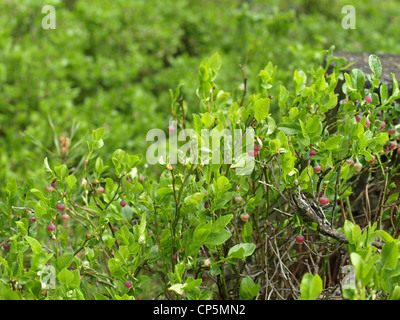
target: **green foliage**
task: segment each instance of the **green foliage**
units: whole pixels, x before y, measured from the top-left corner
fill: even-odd
[[[376,230],[376,223],[371,226],[362,233],[359,226],[354,224],[346,220],[344,227],[346,238],[350,242],[349,250],[351,261],[355,271],[356,285],[352,288],[344,289],[343,294],[345,298],[354,299],[363,299],[370,298],[380,292],[386,297],[392,300],[398,300],[398,290],[400,278],[399,247],[399,239],[394,239],[385,230]],[[372,244],[379,236],[384,242],[382,249],[378,251]]]
[[[396,77],[392,74],[393,90],[380,83],[382,64],[374,54],[369,57],[371,75],[357,69],[344,73],[345,60],[332,57],[331,43],[342,49],[399,51],[399,44],[389,35],[397,35],[398,21],[373,25],[359,18],[357,28],[370,36],[346,32],[337,26],[339,8],[348,2],[308,1],[158,1],[152,0],[50,1],[57,9],[57,29],[52,31],[41,29],[41,1],[2,1],[0,24],[0,85],[2,96],[0,121],[1,179],[6,182],[0,188],[0,299],[124,300],[139,299],[288,299],[315,300],[333,282],[329,258],[343,247],[355,272],[356,286],[342,288],[341,299],[400,299],[400,277],[398,231],[400,219],[395,211],[399,194],[396,190],[397,152],[390,147],[396,138],[381,128],[381,120],[398,129],[400,91]],[[194,160],[171,165],[146,163],[146,133],[153,128],[166,128],[171,120],[176,121],[176,130],[193,129],[198,139],[198,149],[209,151],[209,163],[199,156]],[[346,242],[324,235],[315,222],[306,220],[287,203],[295,192],[302,192],[314,207],[319,206],[318,197],[324,194],[331,202],[322,208],[327,219],[343,232]],[[352,197],[360,177],[367,177],[368,186],[381,189],[373,224],[366,213],[369,224],[356,224],[353,209],[358,200]],[[222,132],[254,129],[254,138],[250,146],[241,138],[243,148],[257,145],[261,150],[242,151],[227,162],[220,161],[232,153]],[[356,6],[359,15],[371,15],[385,21],[397,3],[387,0],[378,12],[366,1]],[[210,129],[211,140],[217,140],[221,147],[213,148],[202,138],[201,129]],[[295,235],[307,232],[305,244],[295,244]],[[318,267],[303,256],[318,256]],[[342,90],[345,100],[338,101],[337,90]],[[321,173],[312,170],[317,164],[323,168]],[[331,72],[328,67],[334,60],[337,64]],[[67,207],[62,211],[56,206],[61,203]],[[371,96],[372,102],[366,103],[365,96]],[[376,240],[384,242],[378,250]],[[378,36],[383,29],[387,36]]]
[[[312,274],[308,273],[306,273],[303,277],[300,287],[301,296],[300,296],[299,300],[316,300],[320,295],[322,291],[322,286],[323,284],[321,278],[317,275],[313,276]]]

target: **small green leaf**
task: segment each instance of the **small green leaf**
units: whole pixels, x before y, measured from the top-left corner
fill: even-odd
[[[157,190],[157,194],[162,197],[163,197],[173,194],[173,189],[171,188],[160,188]]]
[[[53,171],[50,167],[48,162],[48,158],[46,157],[44,160],[45,167],[47,171],[53,175],[54,175]]]
[[[396,285],[392,292],[391,297],[390,295],[390,300],[400,300],[400,286]]]
[[[174,291],[180,295],[182,295],[184,291],[185,286],[186,288],[186,283],[184,284],[175,284],[171,286],[168,290]]]
[[[112,276],[119,278],[123,278],[125,276],[125,272],[122,270],[121,266],[121,262],[114,258],[108,260],[108,267],[110,271]]]
[[[69,175],[67,178],[67,183],[69,190],[73,190],[77,182],[77,180],[75,176],[73,175]]]
[[[382,67],[380,59],[375,55],[371,54],[369,57],[369,65],[375,76],[378,78],[381,76],[382,72]]]
[[[40,242],[37,240],[29,236],[25,236],[25,240],[28,242],[31,247],[34,254],[38,254],[42,252],[42,248]]]
[[[279,100],[278,104],[280,109],[282,110],[286,110],[286,101],[287,101],[289,97],[289,93],[285,87],[281,85],[280,86]]]
[[[259,284],[255,284],[253,280],[248,276],[245,276],[241,281],[240,287],[239,290],[239,298],[242,300],[250,300],[257,296],[259,292],[260,286]]]
[[[8,262],[3,258],[0,256],[0,263],[2,264],[7,268],[9,268]]]
[[[388,90],[388,86],[386,84],[382,83],[380,87],[380,97],[381,95],[382,104],[384,104],[388,99],[389,95]]]
[[[336,148],[343,139],[345,137],[339,134],[328,139],[325,143],[325,148],[328,150],[332,150]]]
[[[398,247],[396,243],[394,242],[390,242],[383,245],[381,255],[381,261],[383,265],[383,268],[395,269],[397,265],[399,256]]]
[[[394,241],[393,237],[385,231],[383,230],[378,230],[377,229],[376,234],[378,234],[383,241],[387,243],[392,242]]]
[[[92,139],[95,141],[100,141],[103,137],[105,133],[105,128],[103,127],[96,129],[92,131]]]
[[[103,295],[98,293],[94,293],[95,300],[109,300]]]
[[[225,226],[230,222],[233,217],[233,214],[229,214],[221,216],[213,223],[212,227],[211,232],[216,233],[221,231],[224,230]]]
[[[356,275],[356,278],[361,281],[363,280],[363,276],[362,278],[363,272],[363,267],[365,264],[364,260],[362,258],[358,253],[354,252],[353,251],[350,255],[351,262],[354,267]]]
[[[30,189],[30,192],[34,195],[39,199],[43,201],[45,204],[49,204],[50,201],[49,198],[45,197],[41,191],[35,188],[31,188],[33,189]]]
[[[7,284],[0,283],[0,300],[20,300],[20,299],[17,293],[10,288]]]
[[[66,268],[64,268],[59,272],[57,276],[60,282],[65,285],[69,285],[70,283],[74,281],[74,274]]]
[[[399,192],[394,192],[396,193],[391,194],[387,199],[385,203],[386,204],[387,204],[394,201],[398,198],[399,194]]]
[[[253,243],[240,243],[242,244],[237,244],[231,248],[230,249],[228,253],[228,259],[234,258],[238,258],[243,260],[246,257],[252,255],[256,247],[257,246]]]
[[[207,112],[203,114],[201,120],[204,124],[206,128],[210,128],[214,123],[214,117],[208,112]]]
[[[70,288],[79,288],[81,280],[81,276],[80,275],[79,270],[76,269],[71,272],[73,276],[73,278],[69,284]]]
[[[57,266],[58,270],[61,270],[65,268],[68,268],[71,264],[73,260],[73,255],[71,254],[65,254],[63,255],[57,259]]]
[[[297,133],[301,132],[301,127],[299,123],[291,122],[282,122],[284,123],[280,123],[277,125],[278,129],[288,135],[293,135]]]
[[[215,246],[220,245],[226,242],[232,235],[230,231],[228,230],[223,230],[221,231],[216,233],[212,233],[208,235],[206,242],[205,240],[205,245],[208,246]]]
[[[253,238],[252,237],[253,228],[251,223],[248,220],[243,227],[242,232],[241,230],[242,241],[245,242],[252,242]]]
[[[274,139],[269,141],[269,148],[271,153],[276,153],[279,149],[281,146],[281,141],[278,139]]]
[[[318,298],[322,291],[323,287],[322,279],[320,278],[318,274],[314,276],[310,273],[306,273],[303,277],[300,287],[301,296],[299,300],[315,300]]]
[[[54,169],[56,173],[59,178],[59,180],[63,182],[66,178],[68,175],[68,169],[66,165],[64,163],[63,165],[57,166]]]
[[[360,237],[361,235],[361,229],[358,225],[354,225],[353,229],[352,230],[352,239],[355,244]]]
[[[268,98],[260,98],[262,99],[258,99],[254,104],[254,116],[256,119],[259,122],[265,119],[269,114],[270,103],[270,99]]]
[[[200,285],[201,285],[202,281],[201,279],[195,279],[189,276],[185,283],[186,285],[184,289],[186,293],[187,292],[196,288]]]
[[[344,224],[344,233],[347,240],[350,244],[354,244],[355,243],[352,236],[352,231],[354,227],[354,225],[351,221],[347,220],[346,220]]]
[[[198,245],[200,245],[204,244],[207,239],[208,236],[211,232],[211,224],[207,224],[203,223],[199,225],[198,225],[194,231],[193,236],[193,242]]]
[[[363,72],[359,69],[355,68],[350,73],[350,77],[353,88],[355,88],[359,91],[363,90],[365,82],[365,76]]]
[[[15,179],[11,179],[7,184],[6,187],[7,197],[11,199],[12,197],[13,199],[15,195],[17,190],[17,186],[16,181]]]

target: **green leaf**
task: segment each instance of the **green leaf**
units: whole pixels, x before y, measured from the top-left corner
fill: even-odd
[[[385,203],[385,204],[389,204],[389,203],[394,201],[398,198],[399,194],[399,192],[394,192],[396,193],[391,194],[387,199]]]
[[[31,270],[41,270],[47,262],[53,255],[53,253],[49,254],[44,253],[46,252],[41,252],[41,253],[34,255],[31,261]]]
[[[94,293],[95,300],[108,300],[108,298],[103,295],[98,293]]]
[[[175,284],[171,286],[168,290],[174,291],[180,295],[182,295],[184,291],[184,289],[186,286],[186,284]]]
[[[287,101],[289,97],[289,93],[285,87],[281,85],[280,86],[279,100],[278,104],[280,109],[282,110],[286,110],[286,101]]]
[[[307,76],[304,71],[300,70],[301,71],[295,70],[294,75],[294,85],[296,94],[300,92],[304,87],[306,83],[307,79]]]
[[[74,274],[66,268],[64,268],[59,272],[57,276],[59,281],[63,284],[68,286],[68,285],[74,281]]]
[[[301,132],[301,127],[299,123],[289,122],[282,122],[284,123],[280,123],[277,125],[278,129],[288,135],[292,135]]]
[[[383,245],[381,253],[381,261],[383,265],[383,268],[395,269],[397,265],[399,256],[398,247],[396,243],[394,242],[390,242]]]
[[[113,154],[112,157],[112,161],[117,171],[118,172],[119,172],[118,170],[123,164],[126,156],[126,152],[121,149],[117,149]]]
[[[59,178],[59,180],[63,182],[66,178],[68,175],[68,169],[66,165],[64,163],[63,165],[57,166],[54,169]]]
[[[128,155],[128,165],[130,169],[136,167],[142,160],[143,156],[139,154],[137,155]],[[108,168],[108,166],[106,166],[105,165],[104,170]]]
[[[347,220],[345,220],[344,227],[344,233],[347,240],[350,244],[354,244],[356,242],[353,240],[352,233],[353,235],[352,231],[354,227],[354,225],[351,221]]]
[[[9,268],[8,262],[3,258],[0,256],[0,263],[2,264],[7,268]]]
[[[119,248],[119,249],[116,254],[117,259],[118,258],[121,258],[123,260],[127,259],[129,255],[129,247],[125,245],[121,245]]]
[[[380,94],[382,102],[382,104],[386,103],[386,102],[388,99],[389,95],[388,90],[388,86],[386,84],[382,83],[380,87]]]
[[[239,290],[239,298],[242,300],[250,300],[257,296],[259,292],[260,286],[259,284],[255,284],[253,280],[248,276],[245,276],[241,281],[240,287]]]
[[[253,241],[252,236],[253,229],[252,225],[248,220],[244,225],[242,231],[241,230],[242,241],[245,242],[251,242]]]
[[[220,68],[222,64],[222,59],[218,52],[217,51],[214,55],[209,58],[208,57],[208,61],[209,67],[215,71],[218,71]]]
[[[316,300],[320,295],[322,291],[323,287],[322,279],[317,275],[313,276],[312,274],[308,273],[306,273],[303,277],[300,286],[301,298],[300,296],[299,300]]]
[[[72,288],[79,288],[81,280],[81,277],[78,269],[72,271],[73,278],[69,285],[71,289]]]
[[[119,278],[123,278],[125,276],[125,272],[122,270],[120,261],[114,258],[112,258],[108,260],[108,267],[110,271],[112,276]]]
[[[274,119],[270,116],[268,116],[267,119],[268,124],[267,127],[267,135],[269,135],[273,133],[275,131],[276,127],[276,123]]]
[[[230,231],[228,230],[223,230],[221,231],[216,233],[212,233],[208,235],[206,242],[205,240],[205,245],[208,246],[215,246],[220,245],[226,242],[231,236],[232,235]]]
[[[200,117],[198,116],[200,115],[194,114],[193,115],[193,123],[194,129],[199,136],[201,136],[201,130],[203,126],[203,124]]]
[[[237,244],[231,248],[230,249],[228,253],[228,259],[237,258],[242,259],[242,260],[246,257],[252,255],[256,247],[257,246],[253,243],[240,243],[242,244]]]
[[[281,141],[278,139],[274,139],[269,141],[269,148],[271,153],[276,153],[279,149],[281,146]]]
[[[77,180],[75,176],[73,175],[69,175],[67,178],[67,183],[69,190],[73,190],[73,189],[75,186],[77,182]]]
[[[203,114],[201,120],[204,124],[206,128],[210,128],[214,123],[214,117],[208,112],[207,112]]]
[[[33,189],[30,189],[30,192],[34,195],[39,199],[43,201],[45,204],[49,204],[50,201],[49,198],[45,197],[41,191],[35,188],[31,188]]]
[[[17,186],[16,181],[15,179],[12,179],[7,183],[6,188],[7,197],[11,199],[12,197],[13,199],[15,195],[17,190]]]
[[[10,212],[7,205],[4,203],[0,201],[0,213],[2,212],[8,217],[10,216]]]
[[[102,158],[98,157],[96,160],[95,167],[96,172],[100,175],[108,168],[108,166],[104,166],[104,164]]]
[[[125,220],[128,224],[129,223],[132,221],[133,215],[133,211],[132,207],[128,206],[126,206],[121,209],[121,215]]]
[[[270,99],[268,98],[260,98],[262,99],[258,99],[254,104],[254,116],[256,119],[259,122],[265,119],[269,114],[270,103]]]
[[[387,231],[382,230],[378,230],[377,229],[376,234],[378,234],[383,241],[387,243],[393,242],[394,240],[391,235],[386,232]]]
[[[355,244],[360,237],[361,235],[361,229],[358,225],[354,225],[353,229],[352,230],[352,239]]]
[[[221,216],[213,223],[212,227],[211,232],[216,233],[221,231],[224,230],[225,226],[230,222],[233,217],[233,214],[229,214]]]
[[[382,72],[382,67],[380,59],[375,55],[371,54],[368,61],[369,63],[369,65],[375,76],[375,77],[379,78],[381,76]]]
[[[365,82],[365,76],[363,72],[359,69],[355,68],[350,73],[350,77],[353,88],[355,88],[359,91],[363,90]]]
[[[116,236],[122,243],[122,244],[130,246],[128,245],[135,243],[135,239],[134,236],[125,225],[121,227]]]
[[[63,255],[57,259],[57,266],[58,270],[61,270],[65,268],[68,268],[71,264],[74,258],[72,254],[65,254]]]
[[[28,242],[32,249],[35,255],[40,253],[42,252],[42,248],[40,242],[33,238],[29,236],[25,236],[25,240]]]
[[[186,285],[184,289],[186,293],[196,288],[200,285],[201,285],[202,281],[201,279],[195,279],[189,276],[185,283]]]
[[[19,232],[23,234],[27,233],[27,231],[29,227],[29,223],[27,219],[26,218],[22,218],[21,220],[15,222],[18,226],[18,232]]]
[[[140,223],[137,228],[138,230],[138,243],[139,245],[143,245],[145,244],[147,231],[146,232],[147,218],[146,212],[144,212],[141,217],[140,222]]]
[[[92,130],[92,139],[95,141],[100,141],[103,137],[105,133],[105,129],[106,128],[102,127],[94,130]]]
[[[54,175],[53,171],[50,167],[48,162],[48,158],[46,157],[44,160],[45,167],[47,171],[53,175]]]
[[[224,191],[228,186],[230,187],[229,179],[224,176],[220,176],[217,180],[217,186],[219,191]]]
[[[325,143],[325,148],[328,150],[332,150],[336,148],[343,139],[345,137],[339,134],[328,139]]]
[[[173,189],[171,188],[159,188],[157,191],[157,195],[161,196],[162,197],[163,197],[173,194]]]
[[[396,285],[391,294],[390,299],[391,300],[400,300],[400,286]]]
[[[8,285],[1,283],[0,284],[0,300],[20,300],[20,299],[17,293],[11,289]]]
[[[356,278],[361,281],[363,281],[363,267],[365,263],[361,256],[357,253],[356,252],[352,252],[350,255],[351,262],[354,267],[356,275]]]
[[[208,224],[202,223],[198,225],[194,231],[193,236],[193,242],[198,245],[200,245],[204,244],[207,239],[207,238],[211,232],[211,224]]]
[[[344,74],[345,78],[345,82],[346,80],[345,84],[346,84],[348,89],[351,91],[357,90],[353,87],[353,85],[350,75],[347,73]]]

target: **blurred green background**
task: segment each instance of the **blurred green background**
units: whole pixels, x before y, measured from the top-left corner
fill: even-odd
[[[0,179],[0,193],[8,179],[15,178],[21,182],[29,176],[41,181],[45,179],[43,160],[46,156],[53,161],[66,161],[70,167],[79,165],[86,150],[85,138],[97,127],[106,127],[105,145],[101,152],[107,162],[115,149],[122,148],[128,152],[145,154],[148,145],[145,140],[146,132],[152,128],[167,128],[170,117],[170,88],[174,90],[179,84],[183,84],[181,91],[188,104],[189,113],[198,111],[196,92],[198,81],[198,67],[201,61],[216,52],[222,56],[223,64],[217,82],[224,91],[240,90],[243,82],[239,63],[245,66],[250,91],[257,85],[256,75],[269,61],[278,66],[277,79],[287,87],[291,86],[293,69],[308,70],[323,61],[324,51],[335,45],[336,50],[400,53],[400,44],[397,37],[400,24],[400,6],[397,1],[267,0],[262,1],[214,0],[157,0],[1,0],[0,5]],[[356,10],[356,30],[343,30],[341,23],[344,16],[341,12],[344,5],[353,5]],[[53,5],[56,9],[56,30],[44,30],[41,25],[44,15],[41,10],[44,5]],[[64,159],[59,151],[59,136],[71,138],[70,152]]]

